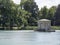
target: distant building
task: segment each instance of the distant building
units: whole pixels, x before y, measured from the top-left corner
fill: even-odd
[[[38,21],[38,29],[45,30],[46,31],[51,29],[51,21],[47,19],[42,19]]]
[[[42,19],[38,21],[38,27],[37,31],[44,31],[42,32],[46,31],[44,32],[52,31],[51,28],[51,20],[46,19]]]

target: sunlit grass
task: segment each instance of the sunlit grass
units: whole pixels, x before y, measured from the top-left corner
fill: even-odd
[[[51,28],[56,30],[60,30],[60,26],[52,26]]]

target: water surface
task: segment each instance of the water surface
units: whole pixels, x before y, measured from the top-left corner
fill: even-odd
[[[52,32],[40,32],[28,31],[0,31],[0,45],[60,45],[60,31]]]

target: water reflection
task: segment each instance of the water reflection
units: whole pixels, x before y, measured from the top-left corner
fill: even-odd
[[[0,45],[59,45],[60,43],[60,32],[55,32],[49,33],[45,32],[44,34],[44,32],[40,32],[28,31],[1,31],[0,34]]]

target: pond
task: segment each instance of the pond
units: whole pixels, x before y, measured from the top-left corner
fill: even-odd
[[[22,30],[24,31],[0,31],[0,45],[60,45],[60,31],[52,32],[36,32],[32,31],[28,30],[30,31]]]

